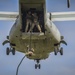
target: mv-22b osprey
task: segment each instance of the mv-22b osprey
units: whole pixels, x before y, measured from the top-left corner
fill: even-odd
[[[64,48],[60,47],[60,44],[62,43],[66,45],[68,44],[64,41],[63,35],[62,37],[59,31],[55,25],[54,25],[52,21],[60,21],[71,20],[75,20],[75,12],[68,12],[52,13],[47,13],[46,10],[46,0],[19,0],[19,14],[16,12],[0,12],[0,20],[16,20],[16,21],[12,27],[10,31],[9,36],[7,36],[7,40],[4,41],[3,44],[4,45],[8,43],[10,44],[10,49],[8,46],[6,49],[6,53],[8,56],[11,51],[14,56],[15,54],[15,50],[19,51],[20,52],[25,53],[25,54],[27,58],[35,60],[37,64],[35,64],[35,69],[39,68],[40,70],[40,66],[41,67],[39,63],[41,59],[42,60],[48,58],[50,53],[54,51],[54,53],[56,56],[59,51],[60,55],[63,55],[63,49]],[[34,25],[33,29],[29,32],[28,31],[31,28],[32,24],[30,25],[29,23],[28,27],[27,32],[25,32],[26,30],[25,31],[27,24],[27,19],[26,17],[28,13],[29,10],[32,14],[36,13],[38,18],[38,20],[37,20],[41,29],[41,33],[38,29],[37,25]],[[68,1],[68,7],[70,6],[69,1],[69,0]]]

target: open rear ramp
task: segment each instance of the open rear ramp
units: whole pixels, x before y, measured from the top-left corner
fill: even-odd
[[[20,0],[19,2],[20,8],[20,12],[21,16],[20,14],[22,26],[22,32],[25,32],[26,26],[26,16],[29,10],[30,11],[32,12],[30,13],[36,13],[38,17],[39,24],[43,33],[45,33],[44,19],[44,13],[45,9],[44,11],[45,4],[45,0]],[[39,32],[37,28],[36,27],[32,30],[35,34],[35,32]],[[28,28],[30,28],[29,26]]]
[[[32,40],[39,39],[45,39],[47,37],[43,35],[45,34],[43,33],[22,33],[22,39],[34,39]]]

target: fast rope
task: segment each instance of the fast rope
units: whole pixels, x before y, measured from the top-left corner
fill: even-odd
[[[25,57],[25,55],[21,60],[18,66],[16,71],[16,75],[18,75],[19,68],[21,64]]]
[[[31,51],[31,42],[32,34],[32,30],[30,33],[30,44],[29,45]]]
[[[18,75],[19,68],[21,64],[25,57],[25,55],[21,60],[18,66],[16,71],[16,75]],[[30,44],[29,45],[31,51],[31,41],[32,35],[32,31],[31,29],[30,36]]]

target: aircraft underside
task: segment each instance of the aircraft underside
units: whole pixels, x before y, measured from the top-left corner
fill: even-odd
[[[11,44],[9,41],[10,47],[11,48],[7,47],[6,52],[6,53],[8,56],[11,51],[14,56],[15,54],[15,50],[19,51],[20,52],[25,53],[26,57],[30,59],[35,60],[37,64],[35,64],[35,69],[39,68],[40,70],[40,63],[39,65],[40,61],[40,60],[44,60],[48,58],[50,54],[50,53],[54,51],[54,53],[56,56],[59,51],[62,56],[63,54],[63,48],[60,48],[60,44],[55,44],[55,39],[48,37],[45,35],[40,35],[36,33],[37,34],[31,33],[23,33],[25,34],[22,34],[26,36],[22,36],[18,38],[14,37],[16,38],[11,39]]]

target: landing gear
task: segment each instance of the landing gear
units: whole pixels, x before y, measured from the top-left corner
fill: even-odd
[[[39,64],[35,64],[35,69],[39,68],[40,70],[41,66],[40,64]]]
[[[14,56],[15,54],[15,48],[11,48],[7,47],[6,51],[6,55],[10,55],[9,54],[11,51]]]
[[[63,55],[63,48],[61,46],[60,50],[58,46],[55,46],[54,53],[56,56],[59,51],[60,55]]]
[[[36,68],[40,69],[41,67],[40,63],[39,65],[39,60],[35,60],[37,61],[37,64],[35,64],[35,69],[38,69]]]
[[[54,49],[54,54],[57,55],[58,51]]]
[[[15,48],[12,49],[12,54],[15,55]]]
[[[8,56],[10,52],[10,51],[8,47],[7,46],[6,53]]]
[[[61,46],[60,53],[62,56],[63,54],[63,48]]]

